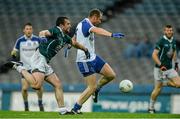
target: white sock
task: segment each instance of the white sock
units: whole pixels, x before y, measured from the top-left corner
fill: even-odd
[[[61,107],[60,106],[59,111],[61,114],[64,114],[69,110],[65,107]]]
[[[154,109],[154,107],[155,101],[151,99],[150,100],[149,109]]]

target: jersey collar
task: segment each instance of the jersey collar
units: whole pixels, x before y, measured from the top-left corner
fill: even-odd
[[[26,40],[31,40],[33,36],[33,33],[29,39],[25,34],[24,37]]]
[[[165,35],[163,37],[164,39],[170,41],[168,42],[172,42],[173,41],[173,37],[172,36],[169,40]]]
[[[86,20],[91,24],[89,25],[94,26],[89,19],[90,18],[85,18],[85,20]]]
[[[64,34],[62,30],[59,26],[56,27],[59,29],[63,36],[64,38]]]

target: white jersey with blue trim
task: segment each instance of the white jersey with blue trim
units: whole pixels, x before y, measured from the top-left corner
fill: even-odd
[[[18,38],[14,47],[14,50],[19,51],[20,55],[20,61],[23,62],[23,66],[28,70],[32,69],[31,68],[30,66],[31,64],[31,58],[34,54],[36,50],[39,45],[40,41],[40,38],[37,36],[33,35],[29,38],[28,38],[24,35],[25,36],[21,36],[19,39]]]
[[[85,62],[94,60],[96,56],[95,52],[94,41],[94,33],[90,32],[90,30],[94,27],[95,27],[90,21],[88,18],[86,18],[80,22],[77,26],[75,36],[76,34],[76,38],[77,42],[78,42],[88,49],[89,53],[90,51],[90,57],[91,55],[90,59],[86,59],[86,55],[85,55],[84,51],[83,51],[79,49],[77,51],[77,55],[76,62]]]

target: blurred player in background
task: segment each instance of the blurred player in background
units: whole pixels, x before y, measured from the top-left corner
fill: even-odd
[[[19,57],[21,62],[23,63],[25,69],[30,72],[31,71],[30,60],[39,45],[40,41],[41,41],[40,38],[34,35],[33,34],[33,28],[31,23],[26,23],[23,29],[24,35],[18,38],[15,45],[13,51],[12,49],[11,55],[12,57],[17,58]],[[24,102],[25,111],[29,111],[28,98],[28,93],[27,91],[30,85],[29,84],[24,78],[23,76],[21,82],[22,83],[22,87],[21,90]],[[38,96],[38,102],[40,110],[40,111],[44,111],[44,109],[42,101],[43,88],[41,86],[40,89],[36,91]]]
[[[102,17],[102,12],[98,9],[94,9],[90,11],[88,18],[86,18],[80,22],[77,26],[75,36],[78,42],[87,47],[90,53],[90,59],[86,59],[86,56],[83,51],[79,50],[77,52],[77,56],[76,61],[79,69],[85,80],[87,84],[87,87],[81,95],[77,101],[72,109],[72,113],[73,111],[76,115],[77,114],[81,113],[80,110],[82,106],[90,96],[94,93],[93,98],[94,102],[97,102],[97,99],[98,93],[102,87],[111,81],[117,76],[111,67],[111,66],[100,57],[95,54],[95,48],[94,43],[95,39],[94,38],[94,34],[96,34],[110,37],[115,38],[121,38],[125,36],[121,33],[112,33],[96,26],[97,25],[101,23]],[[97,85],[96,82],[96,73],[101,74],[102,76],[99,81]]]
[[[162,87],[168,85],[166,86],[180,87],[180,78],[177,72],[178,70],[178,64],[176,54],[176,42],[173,36],[173,29],[171,25],[166,25],[164,29],[164,34],[156,44],[155,48],[153,52],[152,57],[156,65],[155,66],[154,71],[155,85],[153,90],[151,94],[150,100],[149,109],[148,108],[149,113],[155,113],[155,107],[154,109],[155,102],[157,98],[160,93]],[[175,64],[175,68],[173,69],[172,63],[174,62]]]
[[[14,66],[17,71],[21,73],[34,89],[40,89],[43,83],[44,79],[53,86],[55,91],[55,95],[58,105],[59,109],[59,113],[62,115],[68,114],[72,114],[65,106],[64,101],[62,85],[61,81],[54,72],[51,66],[48,64],[50,61],[65,45],[70,44],[77,48],[81,49],[86,54],[86,58],[87,58],[91,57],[88,55],[90,55],[87,48],[86,48],[80,44],[74,39],[76,37],[71,38],[67,35],[65,34],[68,33],[71,27],[71,25],[70,20],[66,17],[58,17],[56,21],[56,26],[48,30],[44,30],[39,33],[39,36],[42,37],[46,37],[47,39],[47,41],[42,43],[40,43],[39,47],[36,51],[34,55],[31,60],[32,74],[28,72],[25,68],[18,63],[16,61]]]

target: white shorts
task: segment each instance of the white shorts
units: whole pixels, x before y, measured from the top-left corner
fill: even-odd
[[[161,82],[168,81],[170,79],[175,77],[179,75],[178,74],[174,68],[173,70],[173,68],[166,71],[162,71],[158,68],[155,67],[154,70],[154,77],[155,81],[163,81]]]
[[[51,66],[47,64],[46,58],[42,55],[40,53],[38,49],[34,54],[31,59],[31,65],[32,71],[37,70],[46,74],[44,75],[47,76],[53,73],[54,72]]]

